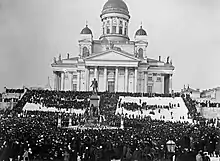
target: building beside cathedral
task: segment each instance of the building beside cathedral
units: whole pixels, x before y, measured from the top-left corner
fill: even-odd
[[[55,57],[52,66],[54,77],[54,90],[89,91],[93,90],[90,86],[95,77],[98,82],[98,91],[120,92],[145,93],[170,93],[172,90],[172,78],[174,67],[168,57],[166,62],[163,62],[160,56],[158,60],[149,58],[147,50],[148,44],[148,38],[147,33],[142,26],[135,32],[134,40],[130,40],[128,36],[129,28],[128,29],[129,24],[130,14],[127,6],[123,0],[108,0],[105,4],[101,13],[102,34],[98,40],[94,40],[92,32],[87,25],[82,30],[80,34],[79,45],[79,53],[75,53],[79,57],[71,57],[68,53],[66,58],[62,59],[60,55],[57,61]]]

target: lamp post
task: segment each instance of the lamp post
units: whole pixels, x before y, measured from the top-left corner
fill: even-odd
[[[172,160],[170,161],[175,161],[175,154],[174,156],[175,152],[175,149],[176,145],[174,141],[170,140],[166,143],[168,154],[169,154],[168,157],[169,155],[168,159]]]
[[[59,113],[58,116],[58,123],[57,127],[61,127],[61,113]]]
[[[71,127],[72,125],[72,114],[70,112],[69,117],[69,122],[68,126]]]
[[[120,128],[123,129],[124,129],[124,118],[123,107],[122,107],[121,120],[121,124]]]

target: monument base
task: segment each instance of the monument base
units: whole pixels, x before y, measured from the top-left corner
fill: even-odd
[[[93,94],[90,98],[90,108],[93,104],[94,107],[99,107],[100,98],[101,97],[96,94]]]

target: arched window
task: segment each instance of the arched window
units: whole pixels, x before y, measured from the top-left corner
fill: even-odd
[[[143,49],[141,47],[138,51],[138,56],[139,58],[143,58]]]
[[[87,47],[83,47],[83,57],[85,57],[89,56],[89,51]]]

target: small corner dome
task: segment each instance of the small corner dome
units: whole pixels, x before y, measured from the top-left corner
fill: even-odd
[[[80,34],[91,34],[92,36],[92,32],[88,27],[88,25],[86,25],[86,27],[82,29],[82,30]]]
[[[147,36],[147,32],[142,28],[142,26],[139,27],[141,28],[137,30],[135,36]]]

